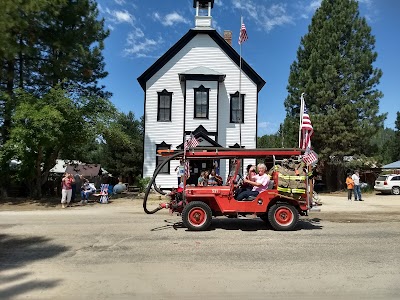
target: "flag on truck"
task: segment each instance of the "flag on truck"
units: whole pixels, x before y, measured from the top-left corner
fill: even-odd
[[[189,178],[190,176],[190,168],[189,161],[186,161],[184,165],[185,173],[186,178]]]
[[[301,124],[301,135],[300,148],[305,149],[310,148],[311,150],[311,137],[313,134],[313,127],[306,107],[304,103],[304,110],[302,115]]]
[[[184,151],[188,150],[189,148],[193,148],[198,146],[199,144],[198,140],[196,139],[192,133],[191,132],[189,139],[185,141],[184,146]]]
[[[318,161],[318,155],[314,151],[309,148],[308,147],[305,153],[302,158],[303,162],[308,166],[311,165],[315,165]]]

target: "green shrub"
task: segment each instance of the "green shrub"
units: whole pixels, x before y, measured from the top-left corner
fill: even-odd
[[[148,177],[143,178],[139,176],[138,176],[137,180],[140,194],[141,193],[144,192],[148,185],[151,179],[152,178]]]

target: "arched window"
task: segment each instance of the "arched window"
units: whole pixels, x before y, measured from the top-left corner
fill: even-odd
[[[172,92],[168,92],[165,88],[162,92],[158,92],[158,106],[157,121],[163,122],[167,122],[171,121],[172,101]]]
[[[230,123],[244,123],[244,94],[241,94],[241,101],[239,101],[239,91],[235,93],[230,95]]]
[[[167,157],[164,157],[158,154],[157,150],[170,150],[171,146],[170,144],[166,144],[164,141],[160,144],[156,144],[156,167],[157,167],[167,159]],[[160,171],[159,173],[162,174],[170,174],[170,163],[168,162]]]
[[[199,88],[194,88],[194,118],[199,118],[208,119],[209,113],[209,88],[205,88],[202,84]]]

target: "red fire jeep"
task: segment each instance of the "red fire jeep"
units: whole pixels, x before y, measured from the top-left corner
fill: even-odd
[[[215,148],[196,148],[186,152],[184,158],[184,151],[162,153],[170,156],[155,171],[144,198],[143,206],[146,213],[152,214],[163,208],[167,208],[172,212],[181,213],[184,226],[191,230],[205,230],[210,226],[213,217],[223,216],[232,217],[250,215],[257,216],[262,220],[268,223],[276,230],[293,230],[296,226],[300,215],[306,215],[311,204],[308,191],[308,179],[305,179],[307,187],[302,194],[283,193],[278,191],[279,181],[279,174],[276,170],[270,172],[271,178],[268,189],[260,193],[256,197],[252,197],[239,201],[234,198],[235,190],[240,187],[243,182],[242,172],[243,168],[241,164],[243,159],[248,159],[270,162],[266,165],[274,165],[285,159],[296,159],[303,154],[303,150],[297,149],[237,149]],[[170,202],[161,204],[154,210],[147,210],[147,199],[152,186],[158,193],[167,194],[156,186],[155,181],[158,173],[165,164],[170,160],[183,158],[193,164],[200,161],[204,163],[205,160],[228,160],[231,164],[229,175],[224,185],[202,186],[189,185],[184,179],[184,187],[173,191],[168,194]]]

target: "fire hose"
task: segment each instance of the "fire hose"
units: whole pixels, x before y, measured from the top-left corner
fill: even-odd
[[[152,185],[153,186],[155,191],[162,195],[165,195],[166,193],[156,186],[155,180],[158,174],[165,165],[171,160],[179,156],[183,156],[183,151],[182,151],[173,155],[160,164],[155,170],[146,190],[143,202],[143,206],[144,210],[147,214],[153,214],[158,211],[164,208],[166,208],[166,204],[160,204],[158,207],[151,211],[147,209],[147,202],[149,194],[151,190]]]

